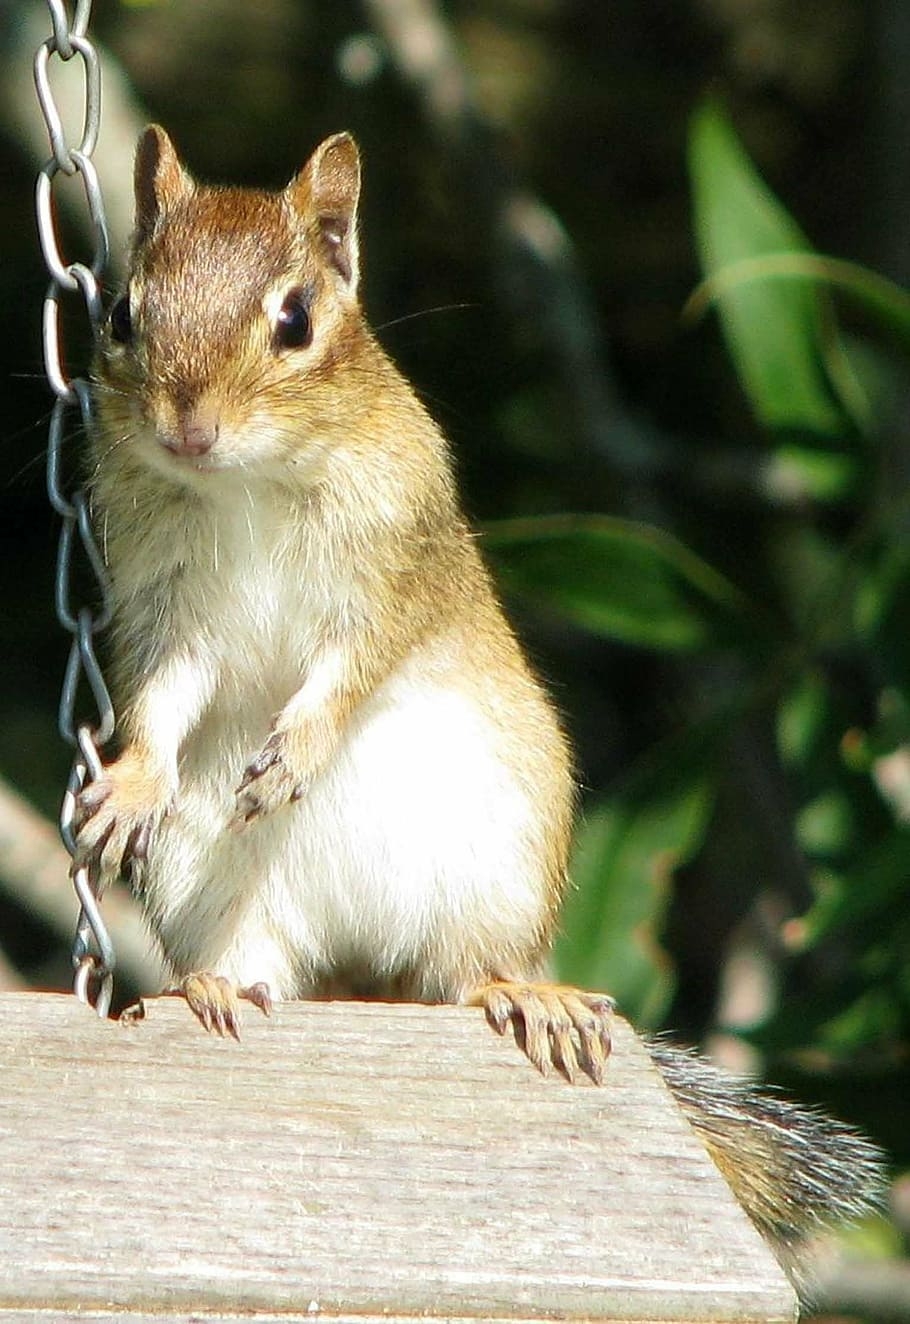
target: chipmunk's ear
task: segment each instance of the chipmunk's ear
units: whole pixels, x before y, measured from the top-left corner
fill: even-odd
[[[347,133],[340,133],[328,138],[319,145],[301,171],[288,186],[287,193],[294,207],[307,223],[316,222],[329,261],[352,290],[356,289],[358,277],[357,210],[360,191],[361,173],[359,150],[352,136]]]
[[[193,181],[180,162],[173,144],[164,129],[157,125],[151,125],[144,130],[138,141],[134,169],[134,180],[136,215],[136,237],[139,242],[150,236],[160,215],[181,198],[187,196],[194,188]]]

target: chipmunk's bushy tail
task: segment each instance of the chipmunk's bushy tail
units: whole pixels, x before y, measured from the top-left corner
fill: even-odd
[[[694,1052],[657,1040],[648,1042],[649,1052],[681,1109],[701,1139],[729,1186],[792,1280],[802,1300],[811,1297],[811,1273],[807,1271],[804,1252],[808,1237],[826,1227],[856,1220],[882,1204],[885,1188],[885,1163],[883,1154],[873,1143],[848,1126],[810,1108],[787,1102],[768,1089],[720,1070]]]

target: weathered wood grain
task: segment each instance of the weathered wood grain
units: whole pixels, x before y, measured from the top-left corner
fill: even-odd
[[[779,1321],[794,1317],[791,1288],[677,1111],[632,1032],[620,1023],[608,1084],[600,1089],[537,1076],[509,1038],[499,1040],[472,1009],[345,1003],[281,1005],[270,1020],[248,1008],[241,1043],[207,1036],[175,998],[152,1001],[146,1021],[130,1026],[101,1022],[69,996],[11,994],[0,997],[0,1320],[154,1321],[199,1319],[283,1321],[319,1318],[365,1321],[413,1318]]]

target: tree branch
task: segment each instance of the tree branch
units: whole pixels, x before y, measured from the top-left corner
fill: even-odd
[[[35,916],[59,936],[61,945],[70,946],[79,909],[75,895],[68,883],[69,859],[54,828],[0,777],[0,891]],[[103,911],[115,946],[119,972],[140,988],[151,991],[160,988],[164,978],[161,965],[150,952],[150,945],[136,905],[124,890],[113,889],[104,896]]]

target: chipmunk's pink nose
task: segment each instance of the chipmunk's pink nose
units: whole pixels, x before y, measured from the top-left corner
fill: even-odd
[[[160,434],[160,442],[174,454],[195,458],[203,456],[210,452],[217,441],[219,433],[219,426],[217,418],[207,416],[197,411],[178,416],[175,429]]]

